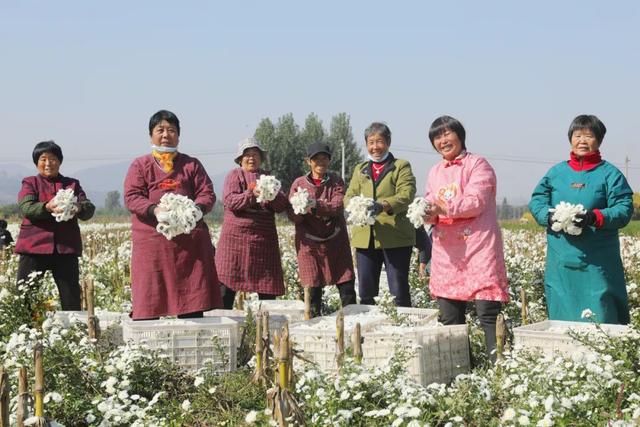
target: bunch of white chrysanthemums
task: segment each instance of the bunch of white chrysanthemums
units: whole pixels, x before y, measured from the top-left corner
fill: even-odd
[[[60,209],[60,212],[52,212],[52,214],[55,218],[57,222],[67,221],[73,218],[77,212],[77,198],[74,194],[74,190],[70,188],[58,190],[53,200],[54,203],[57,209]]]
[[[551,226],[552,230],[558,232],[563,231],[568,234],[573,235],[580,235],[583,229],[573,224],[577,214],[583,214],[586,212],[582,204],[575,204],[577,205],[562,201],[554,207],[548,211],[553,213],[552,218],[553,223]]]
[[[375,218],[372,214],[372,208],[374,203],[373,199],[362,195],[356,196],[350,199],[346,209],[348,216],[347,220],[352,224],[358,226],[364,226],[373,225],[375,222]]]
[[[290,198],[290,202],[292,206],[293,210],[295,214],[300,215],[305,214],[309,208],[315,207],[316,203],[315,199],[311,198],[309,193],[307,189],[298,186],[296,193]]]
[[[157,215],[158,223],[155,229],[169,240],[181,234],[188,234],[195,228],[197,223],[202,217],[202,213],[196,205],[194,201],[185,196],[172,193],[167,193],[162,196],[158,205],[163,211]]]
[[[407,213],[407,217],[416,229],[424,225],[424,217],[427,213],[430,206],[429,202],[423,197],[416,197],[413,202],[409,205]]]
[[[256,188],[260,194],[256,199],[258,203],[266,202],[274,200],[281,188],[281,183],[275,176],[269,175],[261,175],[256,182]]]

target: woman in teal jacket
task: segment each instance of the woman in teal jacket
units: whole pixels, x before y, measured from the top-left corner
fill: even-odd
[[[568,134],[571,146],[570,160],[554,165],[542,179],[534,190],[529,206],[531,212],[539,224],[547,227],[547,240],[548,244],[545,277],[545,288],[549,320],[585,321],[584,310],[589,309],[598,323],[629,324],[629,311],[624,274],[620,253],[618,230],[629,222],[633,212],[632,191],[623,174],[613,165],[601,159],[599,148],[606,132],[605,125],[594,115],[582,115],[575,118],[570,127]],[[551,230],[552,214],[548,211],[562,201],[585,206],[586,213],[577,215],[573,224],[583,229],[579,236]]]

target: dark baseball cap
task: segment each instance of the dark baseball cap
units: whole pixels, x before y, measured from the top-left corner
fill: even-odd
[[[331,150],[328,144],[320,142],[315,142],[308,147],[307,153],[307,157],[310,159],[316,155],[320,153],[324,153],[326,154],[331,158],[332,155]]]

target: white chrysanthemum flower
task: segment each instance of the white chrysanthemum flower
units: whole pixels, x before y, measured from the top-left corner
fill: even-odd
[[[45,404],[51,401],[58,403],[62,401],[63,399],[62,395],[56,392],[50,392],[45,395],[43,400]]]
[[[256,188],[259,192],[259,196],[256,199],[258,203],[266,202],[274,200],[281,188],[281,183],[275,176],[269,175],[261,175],[256,182]]]
[[[577,214],[583,214],[586,212],[582,204],[575,204],[577,205],[562,201],[554,207],[548,211],[553,213],[552,217],[553,223],[551,229],[557,232],[563,231],[568,234],[575,235],[581,234],[582,228],[576,226],[573,221],[575,220]]]
[[[197,223],[202,217],[202,213],[196,205],[194,201],[185,196],[173,193],[165,193],[162,197],[158,206],[164,210],[158,217],[158,224],[155,229],[169,240],[181,234],[188,234],[196,227]]]
[[[57,213],[52,211],[52,216],[54,216],[57,222],[61,222],[70,220],[75,216],[76,212],[76,208],[77,198],[74,194],[74,190],[71,188],[66,189],[62,189],[58,190],[53,200],[55,204],[57,209],[61,209],[62,211]]]
[[[254,409],[247,414],[245,418],[245,422],[248,424],[252,424],[256,422],[258,413]]]
[[[588,308],[586,309],[584,309],[581,314],[581,318],[586,319],[584,318],[588,319],[592,318],[594,315],[594,313]]]
[[[292,206],[294,213],[298,215],[306,214],[307,209],[315,206],[315,199],[311,198],[309,193],[307,189],[300,187],[298,187],[294,195],[290,197],[290,202]]]
[[[204,377],[198,376],[194,378],[194,386],[197,387],[204,383]]]
[[[516,415],[516,411],[512,408],[507,408],[503,414],[501,418],[502,423],[503,422],[510,421],[514,419]]]
[[[530,425],[530,421],[528,417],[526,415],[522,415],[518,418],[517,422],[518,420],[519,425],[527,426]]]
[[[424,218],[430,205],[425,198],[421,197],[416,197],[413,202],[409,205],[407,213],[407,217],[416,229],[424,225]]]
[[[349,202],[345,209],[348,214],[347,220],[352,224],[358,226],[367,226],[375,224],[375,219],[371,214],[371,207],[373,206],[374,200],[371,198],[361,196],[355,196],[349,200]]]
[[[181,406],[182,410],[186,412],[190,410],[191,406],[191,404],[190,400],[186,399],[182,402]]]

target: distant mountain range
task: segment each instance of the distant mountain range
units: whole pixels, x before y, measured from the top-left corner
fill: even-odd
[[[118,190],[122,195],[124,179],[129,166],[131,162],[118,162],[79,170],[69,175],[74,178],[78,179],[89,198],[98,207],[103,207],[107,192]],[[0,163],[0,204],[9,204],[17,202],[17,195],[20,189],[22,179],[26,176],[34,175],[36,173],[35,168],[30,169],[20,165],[8,163]],[[217,197],[221,197],[223,183],[225,174],[211,175]],[[64,168],[62,172],[64,175]]]

